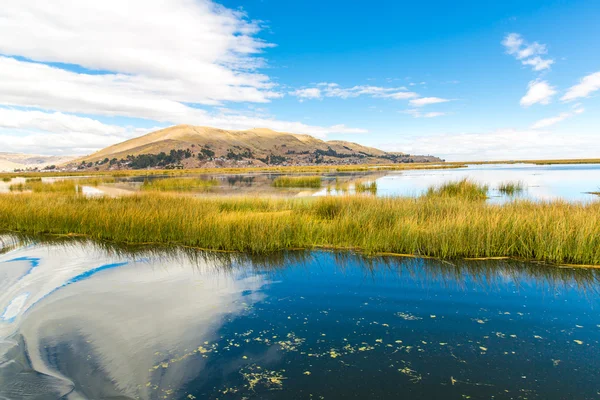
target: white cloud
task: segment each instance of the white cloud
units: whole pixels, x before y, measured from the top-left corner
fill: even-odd
[[[536,42],[530,44],[525,41],[520,34],[515,33],[511,33],[506,36],[502,42],[508,54],[512,55],[524,65],[531,66],[534,71],[541,71],[550,68],[553,63],[554,65],[554,60],[541,58],[541,55],[547,54],[547,46]]]
[[[169,125],[165,124],[150,128],[125,127],[105,124],[93,119],[59,112],[47,112],[36,110],[21,110],[0,108],[0,141],[3,151],[43,154],[86,154],[130,138],[136,137]],[[314,126],[301,123],[284,121],[246,114],[235,114],[226,109],[225,112],[209,113],[204,110],[188,108],[184,119],[192,124],[238,130],[263,127],[285,132],[310,134],[321,138],[334,133],[346,134],[367,133],[364,129],[352,128],[340,124],[327,127]]]
[[[415,118],[432,118],[449,115],[447,114],[449,113],[441,112],[426,112],[424,113],[420,111],[422,110],[416,109],[408,109],[401,112],[403,113],[411,115]]]
[[[534,71],[540,71],[545,69],[549,69],[550,67],[554,62],[553,60],[547,59],[542,59],[541,57],[537,56],[526,60],[521,61],[523,65],[529,65],[533,67]]]
[[[600,90],[600,71],[595,73],[588,75],[581,79],[579,84],[571,87],[567,92],[560,100],[567,101],[571,101],[576,99],[581,98],[587,97],[594,92]]]
[[[134,94],[156,91],[170,94],[173,100],[207,104],[213,104],[223,101],[243,101],[264,102],[277,95],[270,90],[273,86],[268,77],[255,71],[264,62],[256,55],[270,45],[255,37],[260,28],[258,24],[247,20],[244,14],[224,8],[208,0],[131,0],[125,4],[119,0],[85,1],[56,0],[50,3],[31,0],[20,0],[0,9],[0,54],[16,55],[43,62],[56,62],[79,65],[91,70],[109,71],[122,74],[93,78],[87,74],[81,79],[109,80]],[[63,81],[62,90],[71,90]]]
[[[570,112],[565,112],[561,113],[554,117],[547,118],[539,120],[531,126],[531,129],[541,129],[549,127],[563,121],[563,120],[567,119],[584,112],[584,108],[577,108]]]
[[[369,85],[359,85],[347,88],[344,88],[335,83],[330,83],[324,82],[316,85],[316,87],[310,88],[298,89],[288,94],[299,97],[301,99],[317,99],[323,97],[347,99],[365,96],[376,98],[388,98],[398,100],[409,99],[418,97],[418,93],[410,92],[404,87],[394,87],[388,88]]]
[[[450,99],[447,99],[435,97],[423,97],[425,98],[421,98],[410,100],[410,105],[416,107],[420,107],[428,105],[435,104],[443,103],[451,101]]]
[[[489,160],[547,159],[560,158],[594,158],[600,151],[600,137],[595,133],[572,133],[546,132],[538,130],[526,130],[504,129],[491,132],[471,133],[456,133],[440,134],[407,138],[395,143],[384,144],[379,146],[390,150],[406,152],[413,154],[433,154],[449,160],[462,161]]]
[[[38,130],[55,133],[88,133],[102,136],[115,135],[123,135],[127,130],[127,128],[114,125],[108,125],[87,117],[82,117],[56,112],[49,113],[36,110],[23,110],[0,108],[0,128],[11,129]]]
[[[526,94],[520,101],[521,106],[528,107],[534,104],[539,103],[544,105],[549,104],[552,98],[556,93],[555,87],[553,87],[546,81],[535,80],[530,82],[528,86],[528,90]]]
[[[295,96],[301,99],[300,101],[303,101],[305,99],[319,99],[322,97],[321,90],[318,88],[308,88],[304,89],[299,89],[288,93],[291,94],[289,95]]]

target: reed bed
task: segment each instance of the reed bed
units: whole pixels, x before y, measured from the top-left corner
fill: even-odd
[[[165,169],[121,170],[85,171],[51,171],[47,172],[39,171],[16,172],[0,173],[0,177],[52,177],[75,176],[103,176],[122,177],[167,175],[172,176],[179,176],[191,174],[229,174],[259,172],[288,173],[314,173],[337,172],[354,172],[380,170],[411,170],[434,169],[446,169],[465,168],[468,164],[455,162],[451,163],[442,162],[440,163],[433,163],[409,163],[387,164],[327,165],[287,166],[245,167],[203,168],[194,168],[177,170]]]
[[[560,201],[536,203],[520,200],[500,206],[449,196],[423,196],[418,198],[334,197],[299,199],[234,198],[195,198],[165,193],[148,193],[122,198],[89,198],[61,193],[26,193],[0,195],[0,230],[30,234],[76,235],[123,244],[157,244],[190,246],[204,249],[247,252],[253,254],[263,254],[288,249],[315,248],[353,249],[370,254],[392,253],[436,257],[447,259],[458,258],[506,257],[569,264],[600,264],[600,202],[575,204]]]
[[[82,185],[91,186],[97,187],[97,186],[105,184],[111,184],[116,182],[116,181],[115,177],[98,176],[98,177],[81,178],[76,180],[77,183]]]
[[[322,184],[321,177],[319,176],[281,176],[283,177],[278,177],[273,180],[272,185],[273,187],[284,188],[320,188]]]
[[[504,194],[511,196],[521,193],[525,190],[526,186],[524,182],[520,181],[506,181],[508,182],[503,182],[499,184],[498,189],[498,191]]]
[[[207,180],[194,178],[171,178],[167,179],[145,180],[141,188],[145,191],[154,191],[167,192],[171,191],[175,192],[182,191],[208,191],[218,185],[218,181],[214,179]]]
[[[355,183],[355,192],[358,193],[370,193],[374,195],[377,194],[377,184],[375,181],[368,183],[359,182]]]
[[[13,184],[8,187],[11,192],[19,192],[30,191],[36,193],[75,193],[80,191],[80,187],[75,180],[62,180],[51,182],[42,182],[41,179],[28,179],[25,183]]]
[[[12,181],[12,178],[10,177],[3,177],[2,180],[3,182],[7,183]]]
[[[465,200],[483,200],[487,199],[488,190],[488,186],[474,182],[467,178],[461,180],[446,182],[438,186],[434,186],[429,188],[424,196],[431,198],[459,198]]]

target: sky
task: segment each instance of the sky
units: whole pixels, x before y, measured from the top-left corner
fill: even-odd
[[[501,2],[422,0],[417,2],[382,0],[363,1],[309,0],[298,2],[267,0],[136,0],[70,1],[6,0],[0,10],[0,151],[55,155],[82,155],[154,130],[182,123],[232,129],[265,127],[280,131],[310,134],[325,140],[347,140],[391,151],[436,155],[448,160],[497,160],[600,157],[600,3],[596,0],[506,0]]]

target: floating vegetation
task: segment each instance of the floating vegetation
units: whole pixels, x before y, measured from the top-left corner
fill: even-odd
[[[281,177],[278,177],[273,180],[272,186],[280,188],[320,188],[322,183],[320,176],[285,176]]]
[[[208,191],[218,185],[218,181],[214,179],[207,180],[194,178],[171,178],[167,179],[154,179],[150,180],[146,179],[142,185],[142,190],[149,191],[163,191],[165,192],[172,191],[176,192],[181,191],[190,191],[195,190]]]
[[[12,178],[10,177],[3,177],[2,180],[3,182],[7,183],[12,181]]]
[[[284,380],[287,379],[282,373],[286,370],[276,371],[265,369],[257,365],[250,365],[239,371],[240,373],[247,383],[247,388],[255,392],[257,388],[261,388],[269,390],[278,390],[282,389]]]
[[[358,193],[363,193],[367,192],[373,194],[373,195],[377,194],[377,188],[378,190],[377,184],[374,180],[373,182],[367,183],[357,182],[355,185],[355,192]]]
[[[397,312],[395,315],[405,320],[410,321],[422,320],[423,318],[407,313],[401,312]]]
[[[508,182],[503,182],[499,184],[498,189],[498,191],[504,194],[511,196],[521,193],[525,190],[526,186],[524,182],[520,181],[506,181]]]
[[[447,182],[437,186],[433,186],[428,189],[425,195],[427,197],[454,197],[466,200],[483,200],[487,199],[488,190],[488,186],[477,183],[466,178],[461,180],[453,182]]]

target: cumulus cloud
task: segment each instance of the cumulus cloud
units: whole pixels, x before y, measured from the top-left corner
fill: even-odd
[[[556,92],[555,88],[550,85],[547,81],[536,80],[530,82],[528,86],[528,90],[526,94],[520,101],[521,106],[528,107],[537,103],[544,104],[544,105],[549,104]]]
[[[451,101],[450,99],[446,99],[437,97],[424,97],[422,98],[414,99],[409,102],[411,106],[418,107],[422,107],[427,105],[443,103]]]
[[[228,129],[243,129],[262,127],[323,137],[332,133],[365,133],[365,129],[351,128],[344,125],[318,126],[270,118],[258,112],[230,112],[218,107],[227,102],[265,103],[282,96],[268,76],[257,71],[266,64],[260,54],[271,45],[256,37],[261,28],[260,22],[250,21],[244,13],[228,9],[209,0],[133,0],[124,5],[116,0],[97,2],[77,2],[58,0],[50,4],[29,0],[11,1],[10,6],[0,8],[0,104],[0,142],[2,147],[24,152],[51,150],[82,154],[148,131],[129,127],[103,124],[92,116],[122,116],[132,118],[138,125],[162,127],[182,123],[213,126]],[[314,91],[300,93],[307,98],[319,95]],[[138,119],[153,121],[142,123]]]
[[[386,98],[398,100],[409,99],[418,97],[418,94],[407,90],[405,87],[392,87],[388,88],[369,85],[361,85],[345,88],[338,85],[340,84],[323,82],[316,85],[316,87],[299,89],[288,93],[301,99],[318,99],[323,97],[344,99],[355,98],[362,96],[377,98]]]
[[[547,54],[547,46],[537,42],[529,43],[524,40],[520,34],[516,33],[511,33],[506,36],[502,42],[508,54],[512,55],[524,65],[531,66],[534,71],[540,71],[549,69],[555,60],[547,58],[545,59],[540,56]]]
[[[587,97],[591,94],[599,90],[600,90],[600,71],[595,73],[588,75],[581,79],[579,84],[575,85],[568,89],[567,93],[560,100],[567,101],[571,101],[580,98]]]
[[[150,92],[158,88],[171,94],[175,100],[209,104],[225,101],[266,101],[276,95],[269,90],[274,86],[267,76],[255,71],[264,61],[256,55],[271,45],[255,37],[260,29],[259,23],[247,20],[244,14],[224,8],[208,0],[175,0],[166,2],[159,0],[130,0],[125,6],[118,0],[72,2],[68,0],[56,0],[51,3],[32,0],[20,0],[0,9],[0,54],[21,56],[31,60],[79,65],[89,70],[119,73],[108,78],[123,84],[134,93]],[[64,84],[62,90],[70,90]]]

